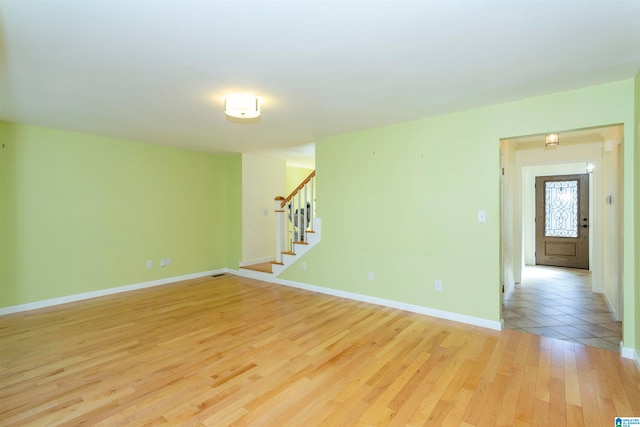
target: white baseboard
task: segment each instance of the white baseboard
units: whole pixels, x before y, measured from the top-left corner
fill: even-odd
[[[85,293],[66,296],[24,304],[0,308],[0,315],[10,314],[69,303],[119,293],[162,285],[174,282],[212,275],[226,272],[226,268],[202,272],[167,278],[146,282],[99,290]]]
[[[275,254],[274,256],[244,261],[239,262],[238,266],[243,267],[244,267],[267,262],[274,261],[275,259]]]
[[[602,294],[608,306],[609,310],[613,315],[614,320],[618,321],[622,319],[619,319],[617,312],[614,307],[611,303],[606,293],[603,292]]]
[[[162,285],[174,282],[207,276],[222,273],[228,273],[240,276],[330,295],[358,301],[365,302],[398,309],[487,328],[495,330],[503,330],[501,321],[494,321],[441,310],[360,294],[312,285],[276,278],[271,274],[248,270],[236,270],[228,268],[220,269],[161,279],[135,284],[100,290],[13,306],[0,308],[0,315],[15,313],[89,299],[119,293]],[[640,360],[634,350],[625,348],[622,356],[636,359],[636,363]]]
[[[504,285],[505,289],[503,293],[505,294],[510,292],[514,290],[515,288],[515,283],[513,282],[508,283],[510,284]]]
[[[620,353],[623,358],[631,359],[634,360],[635,364],[639,371],[640,371],[640,356],[636,350],[632,348],[628,347],[624,347],[624,345],[622,341],[620,344]]]
[[[391,300],[365,295],[344,291],[312,285],[281,279],[275,278],[272,283],[280,284],[306,290],[344,298],[398,309],[444,319],[473,325],[496,330],[502,330],[501,321],[495,321],[439,310]]]
[[[311,291],[358,301],[365,302],[388,307],[431,316],[487,328],[497,330],[503,330],[501,321],[494,321],[425,307],[376,297],[344,291],[276,278],[274,275],[248,270],[240,270],[226,269],[226,272],[240,276]]]

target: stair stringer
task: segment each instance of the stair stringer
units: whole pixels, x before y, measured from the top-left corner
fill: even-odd
[[[293,251],[295,255],[283,253],[283,265],[277,264],[272,264],[273,277],[277,277],[316,245],[321,239],[321,218],[313,218],[313,233],[306,233],[307,240],[306,244],[298,244],[294,243]]]

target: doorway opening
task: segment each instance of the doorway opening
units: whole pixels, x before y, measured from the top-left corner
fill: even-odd
[[[615,351],[620,350],[622,309],[622,205],[621,200],[622,176],[622,125],[615,125],[560,133],[560,145],[552,148],[545,146],[544,134],[500,140],[502,169],[501,194],[503,320],[505,327]],[[546,219],[553,216],[560,221],[548,223]],[[547,196],[553,206],[547,207]]]

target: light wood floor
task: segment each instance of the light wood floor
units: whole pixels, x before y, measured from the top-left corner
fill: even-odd
[[[204,278],[0,318],[0,426],[49,425],[263,425],[267,426],[447,425],[517,425],[613,425],[614,416],[640,416],[640,375],[632,362],[606,350],[510,330],[499,332],[228,275],[217,278]]]

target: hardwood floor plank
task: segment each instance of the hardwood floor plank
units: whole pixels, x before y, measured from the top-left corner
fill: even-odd
[[[474,366],[473,362],[467,359],[458,362],[460,366],[457,370],[438,401],[426,420],[425,425],[443,424],[455,406],[457,406],[456,411],[460,413],[460,422],[464,413],[471,398],[471,392],[458,403],[457,400],[463,390],[462,386]],[[465,400],[467,403],[465,406]]]
[[[483,410],[480,416],[480,422],[476,425],[481,426],[490,426],[495,425],[498,418],[498,412],[509,378],[507,375],[499,374],[494,380],[490,386],[488,391],[487,398],[484,405]]]
[[[580,408],[582,405],[576,357],[573,343],[564,342],[565,351],[564,352],[564,366],[565,370],[564,374],[565,382],[565,399],[568,405],[573,405]]]
[[[513,425],[517,408],[517,405],[519,397],[519,393],[521,389],[524,375],[521,370],[518,370],[509,376],[497,414],[496,426],[509,426]]]
[[[22,313],[0,316],[0,426],[85,425],[109,426],[118,425],[276,425],[280,426],[393,425],[608,425],[614,416],[640,414],[640,376],[633,363],[612,352],[513,331],[494,331],[393,309],[227,275],[217,278],[203,278]]]
[[[533,426],[547,426],[551,425],[549,421],[549,415],[550,405],[548,401],[544,401],[539,399],[536,399],[533,405],[533,414],[531,424]]]
[[[536,382],[535,395],[536,400],[540,400],[546,402],[550,402],[551,367],[551,353],[548,347],[542,345],[538,350],[539,357],[538,358],[538,366]],[[548,343],[552,340],[544,338],[540,340],[541,344]]]
[[[588,372],[579,374],[579,383],[582,406],[583,418],[585,421],[585,425],[590,426],[597,426],[601,425],[601,417],[598,402],[593,383],[592,377],[591,377]]]
[[[521,383],[521,387],[518,393],[517,392],[518,399],[514,416],[514,422],[517,421],[524,423],[530,422],[533,417],[533,406],[535,402],[535,397],[536,371],[534,367],[526,365],[524,369],[523,376]]]

